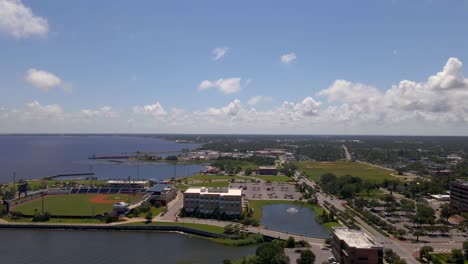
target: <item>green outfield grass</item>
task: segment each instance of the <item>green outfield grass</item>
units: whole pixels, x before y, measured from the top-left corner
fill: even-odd
[[[334,174],[338,176],[343,176],[347,174],[360,177],[364,180],[370,180],[380,182],[386,179],[396,179],[396,177],[392,176],[390,171],[385,169],[372,166],[367,164],[361,163],[354,163],[341,161],[335,162],[325,162],[307,161],[305,162],[298,162],[296,163],[299,168],[299,170],[305,174],[313,180],[317,181],[321,175],[328,173]]]
[[[76,194],[74,195],[52,195],[44,197],[44,210],[53,215],[66,215],[87,216],[101,214],[112,210],[112,203],[107,204],[92,202],[89,200],[98,195],[94,194]],[[42,207],[42,199],[38,199],[31,201],[13,208],[14,211],[29,215],[33,215],[36,210],[41,213]],[[139,198],[139,196],[129,196],[125,194],[114,194],[110,195],[105,195],[105,200],[125,201],[126,202],[135,200]]]

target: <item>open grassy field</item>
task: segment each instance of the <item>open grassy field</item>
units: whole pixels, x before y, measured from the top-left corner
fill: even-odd
[[[347,174],[360,177],[365,180],[370,180],[380,182],[386,179],[395,179],[397,178],[391,175],[391,171],[376,167],[363,163],[352,163],[343,161],[333,162],[326,162],[307,161],[303,162],[298,162],[296,163],[300,171],[307,175],[310,179],[317,181],[321,175],[328,173],[334,174],[338,176],[343,176]]]
[[[125,224],[123,225],[136,226],[146,225],[159,226],[179,226],[200,230],[215,233],[220,234],[224,233],[224,229],[223,227],[210,225],[193,223],[170,222],[153,222],[149,223],[143,222],[140,222],[136,223]]]
[[[96,194],[77,194],[73,195],[50,195],[44,197],[44,210],[53,215],[62,215],[87,216],[101,214],[112,210],[112,204],[122,201],[129,202],[141,197],[137,196],[122,194],[98,195]],[[33,215],[36,210],[41,213],[42,203],[41,199],[37,199],[20,205],[13,208],[14,211],[29,215]]]
[[[257,175],[259,176],[254,176],[254,177],[265,181],[276,182],[290,182],[294,181],[291,177],[280,175]]]
[[[227,180],[232,179],[241,180],[245,180],[245,178],[237,176],[219,175],[211,175],[197,174],[199,175],[195,175],[179,179],[183,182],[185,181],[198,180],[202,181],[219,180]]]

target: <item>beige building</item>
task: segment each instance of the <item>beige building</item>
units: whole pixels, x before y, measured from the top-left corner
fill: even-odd
[[[333,239],[332,248],[332,253],[339,263],[344,264],[383,264],[383,247],[371,239],[368,235],[363,232],[342,227],[339,228],[334,228],[332,234]]]
[[[227,217],[238,218],[242,215],[242,189],[216,188],[208,188],[204,187],[196,188],[190,187],[184,193],[183,206],[186,213],[195,213],[208,215],[215,214],[225,214]]]

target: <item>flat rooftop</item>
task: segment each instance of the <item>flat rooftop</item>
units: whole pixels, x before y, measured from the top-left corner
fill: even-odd
[[[264,169],[273,170],[277,168],[276,166],[259,166],[259,169]]]
[[[334,228],[333,231],[336,236],[341,240],[345,241],[348,245],[348,246],[358,248],[376,248],[381,247],[383,246],[375,242],[366,234],[360,231],[346,228]]]
[[[132,180],[130,181],[126,180],[108,180],[107,183],[112,184],[145,184],[149,181],[143,180]]]
[[[221,196],[229,195],[230,196],[240,196],[242,195],[242,191],[241,189],[221,188],[217,188],[197,187],[190,187],[183,193],[198,193],[202,195],[205,194],[217,194]]]

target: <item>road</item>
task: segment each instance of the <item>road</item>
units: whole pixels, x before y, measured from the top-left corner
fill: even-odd
[[[352,157],[347,148],[345,145],[342,145],[343,150],[344,148],[345,153],[345,157],[347,161],[351,161],[352,159]]]
[[[412,256],[412,254],[416,249],[407,245],[410,243],[399,242],[398,240],[393,240],[384,236],[372,227],[365,223],[362,219],[358,217],[354,217],[354,219],[362,228],[361,230],[367,234],[377,242],[381,244],[386,248],[390,248],[397,253],[400,257],[404,259],[410,264],[415,264],[419,263]],[[321,192],[317,192],[317,197],[319,205],[323,206],[324,200],[336,207],[339,211],[344,211],[346,207],[342,206],[347,202],[325,195]],[[312,187],[316,186],[315,182],[306,177],[299,177],[302,175],[298,172],[296,172],[295,177],[300,183],[304,183]]]

